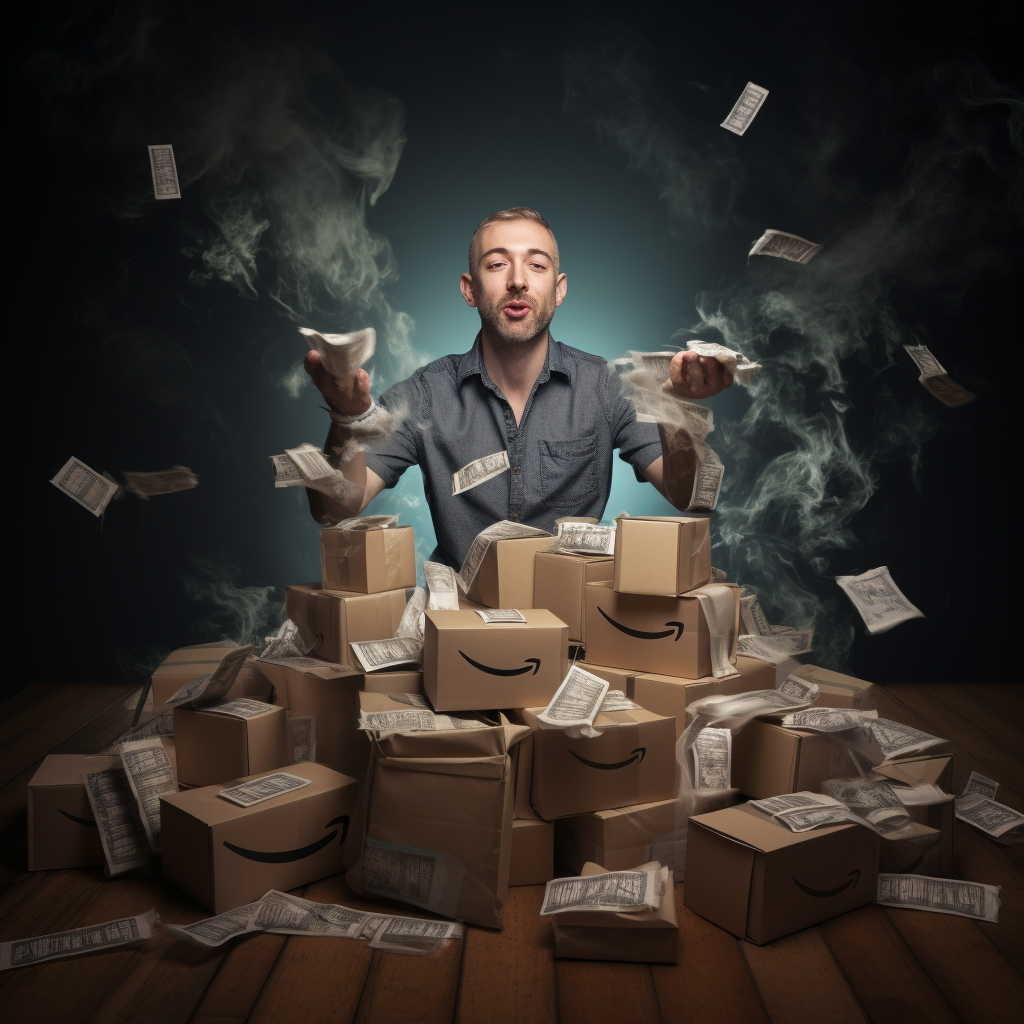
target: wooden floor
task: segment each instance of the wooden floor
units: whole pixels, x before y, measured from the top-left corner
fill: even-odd
[[[675,887],[681,929],[678,967],[555,961],[548,926],[538,915],[543,887],[511,889],[502,933],[469,927],[465,938],[430,958],[417,958],[370,951],[362,941],[259,935],[212,954],[174,942],[162,934],[135,948],[0,974],[0,1017],[7,1022],[194,1022],[200,1024],[359,1022],[617,1022],[803,1022],[903,1024],[1019,1021],[1024,999],[1021,971],[1024,940],[1024,849],[998,845],[957,822],[957,876],[1003,886],[1000,924],[980,924],[957,917],[868,906],[760,948],[737,940],[682,907],[682,885]],[[185,923],[208,915],[200,906],[155,875],[147,880],[105,880],[100,870],[25,871],[26,783],[46,752],[91,753],[104,747],[129,724],[125,685],[37,685],[0,705],[0,940],[28,937],[145,911],[154,905],[165,921]],[[879,713],[949,738],[957,758],[956,787],[975,769],[1000,782],[999,799],[1024,811],[1024,685],[890,685],[879,695]],[[296,891],[314,900],[367,906],[351,897],[339,876]]]

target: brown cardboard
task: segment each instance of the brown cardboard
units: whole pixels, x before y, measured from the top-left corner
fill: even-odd
[[[521,624],[487,624],[474,611],[432,610],[426,610],[423,664],[425,693],[436,711],[476,710],[546,706],[567,672],[568,626],[549,611],[540,609],[520,609],[527,621]]]
[[[839,764],[849,765],[842,748],[832,743],[820,733],[785,728],[767,719],[754,719],[733,735],[732,785],[751,799],[761,799],[782,794],[805,791],[820,792],[824,781],[846,770],[835,766],[834,757],[844,758]]]
[[[535,573],[533,607],[549,609],[569,626],[569,642],[585,643],[584,586],[590,582],[611,581],[614,571],[614,560],[608,556],[589,556],[538,551],[535,557]]]
[[[358,730],[359,694],[364,683],[364,675],[343,665],[306,659],[293,659],[298,663],[294,666],[283,663],[265,664],[265,671],[275,684],[275,702],[287,708],[291,716],[316,714],[316,758],[318,762],[335,765],[340,772],[362,779],[369,756],[369,743],[365,734]],[[409,685],[406,673],[387,674],[386,684]],[[394,674],[404,678],[395,680]]]
[[[896,839],[886,839],[879,844],[879,871],[886,873],[899,873],[934,874],[934,872],[922,872],[920,868],[930,857],[934,848],[941,843],[942,835],[940,830],[912,821],[908,834]]]
[[[238,646],[230,641],[218,641],[213,643],[189,646],[171,652],[155,670],[151,678],[154,711],[158,713],[171,709],[164,703],[182,687],[194,679],[212,673],[227,652]],[[224,699],[234,699],[242,696],[263,701],[269,697],[270,684],[257,663],[250,657],[245,662]]]
[[[351,816],[359,786],[357,781],[322,765],[305,762],[277,769],[312,781],[311,785],[245,808],[217,796],[220,790],[247,780],[239,779],[161,797],[162,870],[165,877],[217,915],[260,898],[269,889],[287,891],[340,871]],[[272,773],[258,772],[250,779]]]
[[[468,591],[469,599],[489,608],[516,608],[520,610],[534,607],[535,559],[536,552],[547,551],[553,541],[552,537],[505,539],[492,542],[480,565],[476,576]]]
[[[508,886],[543,885],[554,877],[554,823],[533,819],[513,819],[512,826],[511,857]]]
[[[745,805],[690,817],[688,830],[684,906],[742,939],[762,944],[876,900],[877,891],[878,836],[861,825],[847,824],[795,833]]]
[[[409,670],[377,671],[365,674],[362,687],[365,692],[423,694],[423,675],[422,670]]]
[[[647,847],[676,831],[676,799],[669,799],[618,808],[593,811],[587,814],[560,819],[555,823],[556,851],[559,864],[572,872],[579,873],[588,861],[600,864],[609,870],[626,870],[655,856]]]
[[[366,531],[354,530],[326,529],[321,531],[321,561],[323,590],[342,591],[371,594],[416,586],[416,566],[414,532],[412,527],[394,527]]]
[[[697,598],[692,596],[668,597],[618,593],[607,583],[590,583],[585,586],[587,646],[587,660],[593,663],[633,670],[633,674],[654,673],[696,679],[712,675],[710,640],[707,622]],[[738,637],[739,619],[739,588],[732,587],[735,602],[734,635]]]
[[[914,823],[939,831],[940,836],[936,843],[923,850],[921,858],[911,866],[902,870],[944,878],[954,877],[955,800],[951,799],[935,804],[905,806]],[[876,768],[875,773],[898,783],[913,785],[930,782],[951,795],[953,790],[954,754],[929,755],[925,754],[891,761]]]
[[[521,820],[539,820],[539,817],[530,803],[533,771],[533,733],[531,731],[511,749],[515,793],[514,818]]]
[[[819,688],[819,697],[814,703],[818,706],[867,710],[874,707],[873,683],[807,663],[791,674],[817,684]]]
[[[711,677],[695,680],[653,673],[638,674],[632,677],[631,699],[646,709],[665,716],[674,716],[676,720],[676,737],[680,737],[686,726],[687,707],[695,701],[716,694],[737,694],[757,689],[774,688],[774,669],[771,665],[738,655],[736,667],[742,669],[741,674],[720,679]],[[749,670],[751,664],[758,666],[752,674]],[[770,683],[761,679],[770,674]],[[763,667],[768,673],[760,672]]]
[[[676,903],[674,888],[671,883],[663,895],[657,910],[645,909],[638,912],[624,913],[589,912],[585,914],[561,914],[552,916],[556,957],[592,960],[610,960],[647,963],[678,963],[680,955]],[[586,863],[580,874],[586,876],[607,873],[605,868],[595,863]],[[634,865],[627,869],[643,869],[649,865]]]
[[[202,709],[175,708],[173,719],[178,779],[181,784],[200,787],[220,783],[226,780],[273,770],[293,761],[293,748],[287,713],[283,707],[268,704],[265,713],[246,719]]]
[[[546,727],[536,718],[543,707],[514,712],[514,719],[529,725],[533,734],[534,749],[531,805],[541,817],[548,820],[608,808],[662,800],[674,796],[675,766],[675,721],[641,709],[599,714],[593,724],[602,734],[595,738],[572,739],[561,729]]]
[[[611,690],[619,690],[632,700],[632,685],[634,670],[611,667],[577,660],[577,666],[607,681]]]
[[[669,596],[679,596],[711,581],[711,545],[709,520],[704,517],[621,517],[616,522],[614,564],[614,590],[620,593]]]
[[[94,756],[63,754],[51,754],[46,757],[28,784],[28,845],[27,858],[29,870],[55,869],[104,865],[104,857],[98,831],[81,775],[121,766],[120,756]]]
[[[311,656],[358,669],[358,664],[348,645],[353,642],[384,639],[395,636],[407,603],[405,589],[400,589],[368,594],[325,590],[318,583],[290,585],[286,589],[286,608],[288,617],[296,624],[306,646],[312,645]]]

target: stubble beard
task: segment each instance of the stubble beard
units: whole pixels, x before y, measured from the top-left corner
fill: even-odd
[[[555,305],[553,295],[539,302],[535,295],[531,297],[531,311],[522,321],[508,321],[503,312],[503,307],[511,299],[506,294],[496,305],[479,306],[478,311],[482,322],[491,334],[510,347],[528,344],[534,341],[546,331],[554,315]]]

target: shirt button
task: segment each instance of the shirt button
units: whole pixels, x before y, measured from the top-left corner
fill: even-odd
[[[511,514],[510,517],[510,521],[515,522],[519,522],[519,516],[516,514]]]
[[[512,469],[512,475],[516,476],[520,475],[521,471],[520,467],[516,467]]]

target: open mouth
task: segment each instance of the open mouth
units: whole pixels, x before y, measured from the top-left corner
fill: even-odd
[[[526,317],[529,313],[531,309],[530,304],[523,302],[511,302],[506,304],[503,308],[504,313],[510,318],[514,320],[520,320]]]

